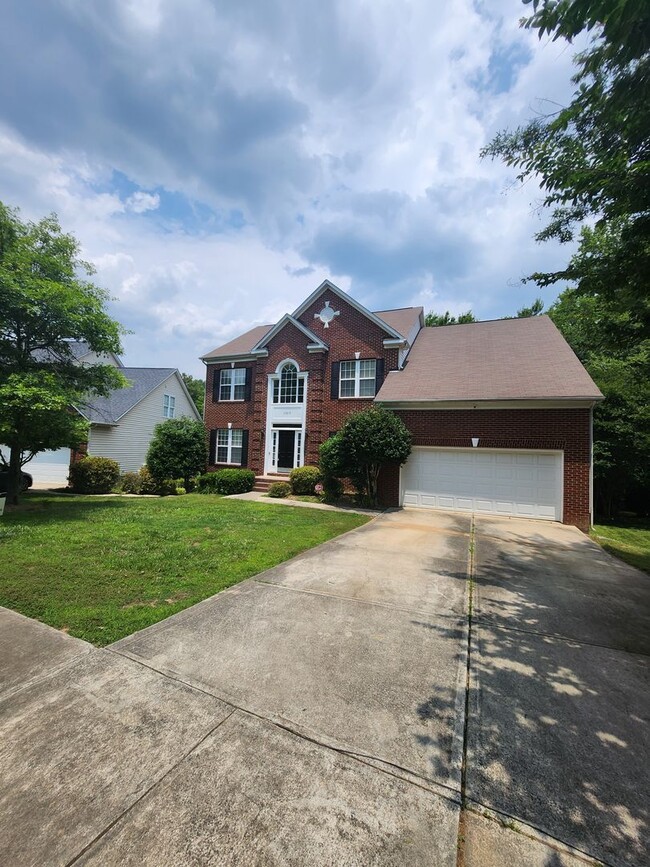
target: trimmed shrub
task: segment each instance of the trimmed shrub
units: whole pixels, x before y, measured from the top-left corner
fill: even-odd
[[[138,473],[140,480],[140,494],[154,495],[159,493],[158,484],[147,467],[143,466]]]
[[[197,477],[196,482],[196,490],[198,493],[209,494],[216,494],[217,492],[216,486],[217,482],[217,472],[207,472]]]
[[[199,477],[197,488],[200,493],[215,493],[225,495],[244,493],[252,491],[256,477],[252,470],[242,468],[238,469],[232,468],[204,474]]]
[[[161,496],[172,496],[177,494],[177,489],[179,485],[179,480],[169,479],[165,479],[157,482],[157,493]]]
[[[273,482],[268,489],[268,496],[272,498],[284,498],[288,497],[292,489],[290,484],[286,482]]]
[[[310,466],[303,466],[292,469],[289,476],[291,488],[292,492],[297,495],[314,495],[315,491],[315,485],[322,481],[322,473],[318,467]]]
[[[122,475],[119,482],[119,486],[122,493],[129,494],[140,494],[141,490],[141,479],[139,473],[129,472]]]
[[[115,460],[97,456],[86,456],[71,466],[69,478],[74,491],[78,493],[110,493],[119,481],[120,473],[119,465]]]

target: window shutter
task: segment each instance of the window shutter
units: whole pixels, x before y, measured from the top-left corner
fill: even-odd
[[[384,378],[384,358],[380,358],[376,360],[376,370],[375,391],[375,395],[377,394],[383,382]]]
[[[252,381],[252,368],[246,368],[245,381],[245,386],[244,401],[251,401]]]
[[[339,380],[340,362],[333,362],[331,366],[331,399],[336,400],[339,396]]]
[[[213,373],[213,386],[212,399],[213,403],[218,402],[219,398],[220,372],[220,369],[214,368]]]
[[[209,464],[216,464],[216,451],[217,431],[218,430],[214,429],[210,431],[210,443],[208,461]]]
[[[242,432],[242,448],[241,463],[241,467],[248,467],[248,453],[249,431],[245,428]]]

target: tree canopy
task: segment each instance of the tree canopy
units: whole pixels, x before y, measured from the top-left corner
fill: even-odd
[[[79,245],[74,237],[63,232],[54,214],[35,223],[22,221],[17,211],[0,203],[0,442],[9,448],[9,500],[17,502],[20,467],[38,451],[63,447],[77,447],[86,437],[87,425],[74,408],[92,395],[104,395],[126,383],[123,377],[111,364],[83,365],[75,362],[75,342],[82,341],[97,354],[119,353],[122,327],[106,313],[107,294],[84,277],[93,274],[93,267],[79,258]]]
[[[391,463],[403,464],[411,453],[412,437],[404,423],[392,412],[380,406],[372,406],[367,409],[349,415],[338,433],[320,446],[320,467],[324,475],[350,479],[363,499],[373,506],[377,504],[377,487],[380,470],[383,465]]]
[[[470,310],[453,317],[448,310],[443,314],[439,314],[431,311],[425,315],[425,326],[430,327],[472,323],[477,321],[472,311]]]
[[[557,271],[533,273],[529,278],[544,287],[561,281],[574,284],[577,293],[607,295],[620,311],[630,311],[647,330],[649,309],[647,286],[650,280],[650,5],[636,0],[532,0],[532,15],[522,21],[522,26],[537,30],[540,38],[550,35],[570,41],[584,31],[592,37],[588,48],[575,57],[574,94],[570,103],[555,113],[534,119],[513,131],[501,131],[483,151],[483,155],[498,158],[518,170],[518,181],[537,180],[543,192],[542,206],[550,209],[550,221],[536,236],[539,241],[555,239],[565,243],[578,238],[580,255],[572,257],[567,266]],[[596,258],[588,255],[594,232],[607,236],[610,244],[600,245]]]
[[[196,378],[189,374],[181,373],[181,376],[188,391],[200,414],[203,414],[203,410],[205,397],[205,381],[201,379]]]

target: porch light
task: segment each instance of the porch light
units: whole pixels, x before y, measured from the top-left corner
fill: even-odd
[[[232,428],[232,422],[228,422],[227,425],[228,429],[231,430]]]
[[[476,448],[477,447],[479,442],[479,438],[477,437],[471,437],[472,447]]]

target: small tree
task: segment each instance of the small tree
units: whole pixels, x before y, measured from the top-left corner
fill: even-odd
[[[205,427],[202,422],[184,417],[177,419],[170,419],[157,425],[147,454],[146,463],[151,473],[157,480],[183,478],[185,489],[189,490],[190,478],[205,471],[208,456]]]
[[[38,452],[63,447],[78,447],[85,437],[87,425],[73,408],[94,395],[107,395],[112,389],[125,386],[124,377],[110,364],[83,365],[77,363],[73,349],[75,341],[83,341],[97,354],[119,353],[122,327],[105,312],[108,295],[83,277],[93,273],[92,267],[79,259],[79,246],[74,237],[63,232],[54,214],[35,223],[21,221],[18,213],[0,202],[0,443],[8,447],[8,502],[17,503],[21,466]]]
[[[191,374],[181,373],[181,376],[188,391],[197,409],[202,416],[203,413],[205,394],[205,381],[194,377]]]
[[[337,443],[335,451],[339,474],[351,478],[361,495],[374,507],[377,503],[377,486],[379,474],[382,466],[390,463],[404,464],[411,451],[412,440],[410,433],[402,421],[390,411],[380,406],[373,406],[365,410],[349,415],[336,437]]]

